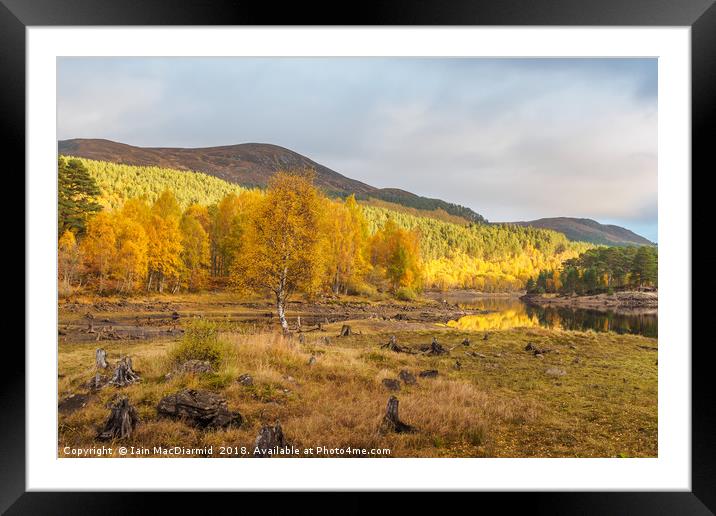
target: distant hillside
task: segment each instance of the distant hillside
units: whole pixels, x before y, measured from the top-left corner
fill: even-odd
[[[614,225],[605,225],[591,219],[562,217],[544,218],[532,221],[520,222],[515,222],[511,224],[554,230],[565,234],[570,240],[588,242],[595,244],[613,246],[640,245],[655,245],[651,241],[625,228]]]
[[[373,198],[413,208],[430,211],[441,209],[448,213],[473,222],[488,222],[482,216],[468,208],[440,200],[423,197],[398,189],[380,189],[342,175],[302,155],[285,148],[271,144],[251,143],[205,148],[142,148],[102,139],[72,139],[58,142],[59,154],[129,165],[142,166],[153,166],[171,169],[202,172],[239,185],[264,187],[275,172],[282,169],[314,169],[316,173],[315,183],[330,195],[344,197],[354,193],[359,200]]]

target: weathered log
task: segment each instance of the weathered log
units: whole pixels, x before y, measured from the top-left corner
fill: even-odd
[[[400,421],[398,411],[399,401],[395,396],[391,396],[388,401],[385,414],[379,428],[380,433],[386,433],[390,432],[401,433],[410,433],[415,431],[414,427],[405,423]]]
[[[399,378],[407,385],[413,385],[417,383],[416,377],[408,371],[406,370],[401,370],[399,374]]]
[[[157,407],[157,414],[175,419],[184,420],[196,427],[203,428],[223,428],[231,426],[240,426],[244,420],[239,412],[229,412],[226,400],[221,396],[205,390],[184,389],[161,399]]]
[[[288,446],[279,421],[277,420],[274,426],[266,425],[261,428],[255,440],[254,447],[254,457],[270,457],[277,448],[284,448]]]
[[[97,435],[97,439],[101,440],[122,439],[129,438],[139,422],[139,419],[135,409],[130,403],[126,396],[120,396],[117,400],[111,407],[109,416],[103,428]]]
[[[352,330],[350,325],[346,325],[344,324],[341,329],[340,332],[339,336],[342,337],[346,337],[351,335],[352,334]]]
[[[96,348],[96,369],[105,369],[109,367],[109,365],[106,360],[106,351],[101,348]]]
[[[131,358],[128,356],[124,356],[118,362],[112,378],[109,382],[109,384],[121,387],[135,383],[141,380],[141,379],[137,373],[133,371]]]

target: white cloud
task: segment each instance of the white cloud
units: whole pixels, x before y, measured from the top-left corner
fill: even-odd
[[[74,59],[59,66],[58,138],[101,137],[147,146],[201,146],[262,141],[289,147],[350,177],[381,187],[396,187],[466,205],[493,220],[522,220],[559,215],[595,218],[656,227],[657,167],[656,64],[646,60],[286,59]],[[644,213],[654,214],[647,222]]]

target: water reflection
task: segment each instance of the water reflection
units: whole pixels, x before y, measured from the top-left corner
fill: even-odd
[[[538,307],[526,304],[516,298],[475,298],[467,300],[463,298],[455,301],[463,308],[485,310],[490,313],[462,317],[458,320],[449,322],[448,326],[459,329],[477,331],[497,330],[518,327],[533,327],[537,326],[570,330],[584,331],[589,329],[602,332],[613,331],[617,333],[638,334],[654,338],[658,337],[658,316],[654,314],[631,314],[559,307]]]

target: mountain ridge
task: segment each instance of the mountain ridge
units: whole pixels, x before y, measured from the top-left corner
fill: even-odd
[[[283,169],[314,169],[316,174],[315,183],[330,195],[344,197],[353,193],[360,200],[374,199],[421,210],[432,211],[439,209],[470,222],[488,223],[487,219],[469,208],[438,199],[420,196],[399,188],[378,188],[348,177],[292,150],[271,143],[246,143],[209,147],[186,148],[174,147],[140,147],[105,139],[78,138],[58,141],[59,154],[136,166],[154,166],[179,170],[202,172],[234,184],[251,187],[265,187],[270,177],[277,171]],[[565,217],[554,217],[528,221],[506,222],[502,223],[549,229],[565,234],[570,240],[606,245],[655,245],[647,239],[623,227],[602,224],[592,219]]]
[[[586,218],[562,217],[552,217],[527,221],[507,222],[510,224],[535,227],[545,229],[550,229],[563,233],[571,240],[578,240],[597,244],[614,246],[637,245],[655,245],[654,243],[628,229],[616,225],[602,224],[592,219]]]
[[[169,147],[139,147],[104,139],[81,139],[59,140],[58,149],[60,154],[137,166],[155,166],[183,170],[199,171],[239,185],[254,187],[265,187],[270,177],[277,171],[283,169],[312,169],[316,171],[315,183],[330,195],[344,197],[354,193],[358,199],[373,198],[425,210],[444,209],[448,214],[460,216],[471,222],[488,222],[485,218],[469,208],[437,199],[420,196],[398,188],[377,188],[362,182],[349,178],[294,151],[277,145],[265,143],[249,143],[212,147],[187,148]]]

